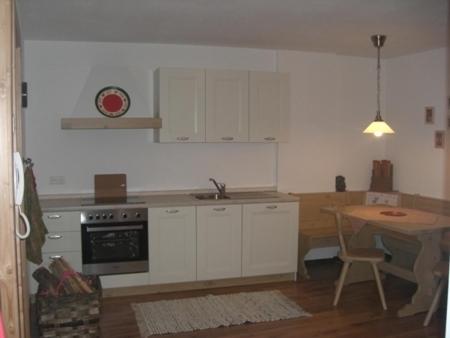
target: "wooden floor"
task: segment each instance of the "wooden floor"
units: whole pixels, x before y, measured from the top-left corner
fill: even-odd
[[[340,302],[336,309],[332,305],[334,287],[333,283],[339,272],[340,264],[337,260],[315,261],[308,266],[313,279],[307,281],[278,283],[272,284],[184,292],[105,299],[101,322],[102,338],[140,338],[130,303],[157,300],[201,296],[207,294],[220,294],[277,289],[296,302],[313,315],[313,317],[254,324],[249,324],[225,328],[211,329],[173,335],[164,335],[160,337],[256,337],[260,338],[291,337],[305,338],[320,337],[376,338],[383,337],[414,338],[421,337],[444,337],[445,325],[445,310],[441,309],[435,315],[427,329],[422,326],[425,314],[404,318],[396,318],[396,311],[406,303],[415,290],[416,285],[389,275],[383,282],[389,311],[383,312],[374,282],[365,282],[344,287]]]

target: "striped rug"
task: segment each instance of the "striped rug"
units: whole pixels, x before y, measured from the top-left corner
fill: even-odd
[[[158,301],[143,303],[135,303],[131,304],[136,316],[137,323],[142,337],[146,338],[152,335],[172,333],[187,332],[204,329],[252,323],[311,316],[296,303],[285,296],[278,290],[269,291],[216,295],[209,295],[202,297]]]

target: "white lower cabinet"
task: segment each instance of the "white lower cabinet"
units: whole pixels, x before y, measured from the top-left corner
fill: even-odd
[[[81,239],[80,216],[80,212],[47,212],[43,214],[43,220],[49,232],[46,236],[45,244],[42,248],[42,254],[43,262],[41,266],[48,267],[53,259],[62,257],[71,265],[74,270],[81,272],[82,268]],[[31,275],[39,266],[28,261],[29,291],[34,294],[37,290],[37,283]]]
[[[150,208],[148,213],[149,235],[150,284],[156,284],[192,281],[196,280],[196,238],[195,207],[174,207],[172,208]]]
[[[288,203],[249,204],[243,206],[242,271],[244,276],[268,275],[270,274],[296,272],[297,268],[298,224],[298,202]]]
[[[242,205],[215,205],[213,206],[201,206],[197,207],[197,280],[206,280],[238,277],[242,276],[241,263],[242,221]]]

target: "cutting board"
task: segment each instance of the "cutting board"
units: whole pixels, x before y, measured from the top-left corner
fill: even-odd
[[[94,176],[95,196],[95,201],[110,200],[126,200],[127,195],[126,174],[100,174]]]

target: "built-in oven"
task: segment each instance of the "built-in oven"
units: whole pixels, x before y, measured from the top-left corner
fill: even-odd
[[[146,272],[149,270],[148,247],[148,217],[146,208],[128,208],[126,209],[109,209],[87,210],[82,212],[81,216],[82,250],[82,268],[84,273],[103,275],[129,273]]]

